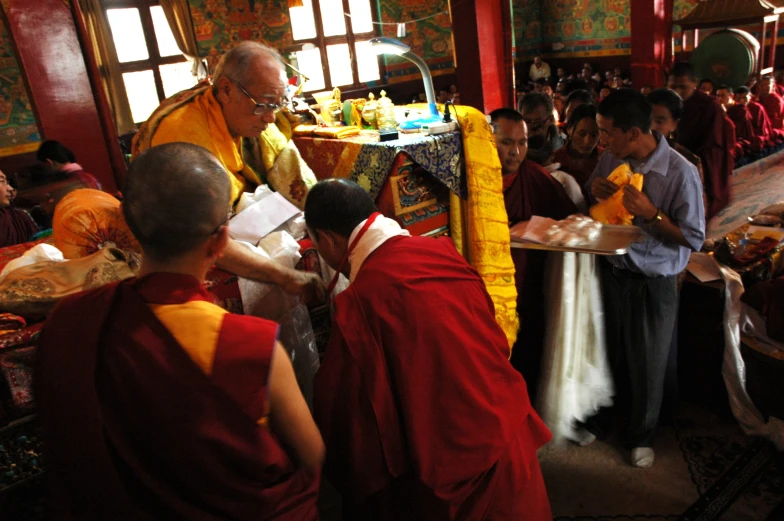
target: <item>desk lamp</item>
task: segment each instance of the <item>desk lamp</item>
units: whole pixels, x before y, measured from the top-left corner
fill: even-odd
[[[399,125],[401,129],[408,130],[420,129],[423,125],[441,122],[442,118],[437,109],[432,78],[430,71],[424,60],[412,52],[409,46],[398,40],[388,37],[375,37],[370,40],[371,48],[378,54],[392,54],[400,56],[410,61],[416,65],[420,71],[423,77],[424,84],[427,102],[430,112],[430,116],[418,119],[405,121]]]

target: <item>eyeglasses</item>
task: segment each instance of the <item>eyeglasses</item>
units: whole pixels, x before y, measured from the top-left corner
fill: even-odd
[[[258,116],[278,112],[285,106],[287,102],[285,99],[280,103],[258,103],[251,95],[240,83],[235,81],[235,83],[238,87],[255,105],[253,112],[253,114]]]
[[[542,119],[536,120],[528,118],[523,118],[530,132],[537,132],[550,123],[552,116],[548,116]]]

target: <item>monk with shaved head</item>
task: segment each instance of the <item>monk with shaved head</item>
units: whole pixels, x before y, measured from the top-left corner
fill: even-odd
[[[316,503],[324,445],[298,387],[288,355],[277,340],[278,324],[254,317],[230,314],[213,304],[201,281],[228,244],[227,216],[230,203],[231,185],[219,161],[204,148],[187,143],[172,143],[150,149],[139,156],[130,168],[123,204],[124,216],[143,250],[142,267],[137,277],[76,295],[61,302],[49,318],[40,341],[37,398],[47,444],[48,470],[52,482],[52,519],[283,520],[317,520]]]

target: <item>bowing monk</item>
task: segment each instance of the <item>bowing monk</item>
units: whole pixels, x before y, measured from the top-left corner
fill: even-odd
[[[674,66],[668,81],[668,87],[678,93],[684,101],[682,117],[678,126],[677,141],[695,154],[700,157],[704,171],[705,187],[708,198],[708,207],[705,212],[708,219],[726,207],[731,198],[731,186],[729,181],[733,167],[732,149],[734,145],[730,139],[724,112],[719,104],[711,97],[696,89],[697,84],[692,66],[687,62],[678,62]]]
[[[0,247],[11,246],[29,241],[39,230],[31,216],[24,211],[13,207],[12,202],[15,196],[15,190],[9,183],[4,173],[0,170]]]
[[[380,216],[371,197],[355,182],[336,179],[317,182],[310,192],[304,214],[313,243],[331,267],[349,278],[350,286],[335,298],[331,337],[314,383],[314,414],[327,446],[325,473],[343,494],[344,520],[438,521],[443,520],[507,520],[548,521],[552,518],[536,452],[551,436],[531,406],[523,378],[509,365],[507,339],[495,320],[493,304],[478,273],[459,255],[448,238],[412,237],[393,220]]]
[[[289,124],[284,116],[276,117],[283,104],[286,85],[284,68],[280,56],[272,49],[259,43],[247,41],[237,45],[222,57],[215,70],[211,85],[205,81],[164,101],[134,137],[133,148],[134,156],[153,146],[173,142],[187,142],[202,146],[214,154],[223,166],[231,185],[231,200],[234,205],[243,191],[251,191],[264,181],[301,209],[309,187],[316,179],[302,160],[293,144],[280,130]],[[310,301],[323,299],[321,280],[316,274],[294,271],[259,256],[231,239],[217,266],[241,277],[278,284],[288,293],[300,295]],[[167,204],[177,204],[175,198]]]
[[[535,215],[559,220],[577,212],[577,208],[561,184],[547,171],[526,157],[528,149],[528,133],[526,124],[519,113],[511,109],[497,109],[491,113],[491,119],[495,126],[496,143],[502,166],[504,200],[510,224],[528,220]],[[512,365],[522,373],[528,383],[531,395],[536,395],[539,377],[545,330],[544,297],[544,273],[547,253],[513,248],[512,257],[515,267],[515,282],[518,294],[517,309],[520,320],[520,329],[511,357]]]
[[[52,480],[52,519],[126,520],[155,519],[180,520],[318,520],[316,503],[324,445],[298,387],[289,358],[277,339],[278,324],[254,317],[231,314],[214,305],[201,281],[228,243],[227,215],[231,186],[220,163],[206,150],[193,144],[177,143],[156,147],[138,156],[129,169],[123,205],[124,216],[145,252],[138,277],[82,293],[62,301],[52,313],[42,333],[37,370],[37,401],[46,440],[48,473]]]

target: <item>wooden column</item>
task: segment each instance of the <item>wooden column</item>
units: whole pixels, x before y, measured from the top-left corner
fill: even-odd
[[[89,79],[87,69],[71,11],[63,0],[3,0],[9,31],[12,37],[21,68],[26,78],[32,102],[44,139],[53,139],[59,141],[72,150],[83,167],[98,178],[106,191],[114,192],[117,186],[107,143]]]
[[[635,88],[640,88],[645,85],[656,87],[664,86],[665,80],[665,72],[672,59],[672,48],[671,44],[672,32],[673,0],[631,0],[631,35],[632,45],[631,63],[632,81]],[[695,46],[697,36],[695,33]]]
[[[452,26],[457,64],[458,86],[462,104],[472,106],[486,113],[501,107],[512,107],[513,103],[510,94],[512,87],[509,82],[505,64],[507,52],[512,53],[511,47],[507,51],[505,44],[501,2],[481,0],[450,0],[452,17]]]

